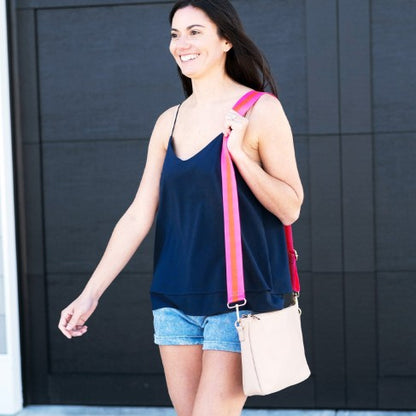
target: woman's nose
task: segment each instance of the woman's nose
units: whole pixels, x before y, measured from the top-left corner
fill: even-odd
[[[187,37],[185,36],[180,36],[176,41],[176,47],[180,49],[187,49],[190,45],[190,44]]]

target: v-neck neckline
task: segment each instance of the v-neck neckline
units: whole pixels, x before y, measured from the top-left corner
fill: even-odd
[[[220,132],[215,138],[210,141],[203,147],[201,149],[191,156],[185,159],[178,157],[174,149],[173,140],[173,136],[170,136],[169,143],[169,145],[175,158],[179,161],[184,163],[192,160],[200,155],[206,150],[221,137],[222,138],[224,133]]]

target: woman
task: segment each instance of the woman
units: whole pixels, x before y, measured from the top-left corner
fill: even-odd
[[[154,274],[151,292],[155,329],[155,341],[159,346],[171,400],[179,416],[239,415],[246,399],[242,389],[239,343],[234,324],[234,313],[227,310],[220,168],[220,151],[223,134],[229,134],[228,149],[235,164],[239,194],[247,300],[247,310],[264,311],[283,308],[284,295],[291,292],[282,224],[291,224],[298,218],[303,198],[303,191],[297,168],[290,126],[278,99],[271,95],[262,96],[245,118],[231,110],[236,101],[252,89],[263,91],[267,84],[276,96],[275,85],[265,60],[244,32],[235,10],[227,0],[181,0],[175,4],[170,14],[171,30],[170,51],[176,61],[187,98],[181,105],[168,109],[157,120],[150,140],[146,165],[136,197],[115,227],[103,257],[79,297],[62,311],[59,328],[67,338],[83,335],[87,330],[86,321],[96,308],[100,296],[125,266],[148,232],[157,214]]]

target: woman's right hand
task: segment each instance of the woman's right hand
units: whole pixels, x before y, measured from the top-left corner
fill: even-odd
[[[65,336],[70,339],[76,336],[82,336],[86,332],[88,328],[85,323],[90,316],[91,316],[98,304],[98,300],[87,294],[82,294],[77,298],[61,312],[61,316],[58,327]]]

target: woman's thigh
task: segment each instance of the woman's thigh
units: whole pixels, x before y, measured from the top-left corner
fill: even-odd
[[[246,399],[242,391],[240,346],[236,329],[234,325],[235,319],[235,313],[228,313],[206,317],[200,316],[189,316],[178,310],[169,308],[154,311],[155,341],[159,345],[170,397],[178,416],[227,415],[239,415]]]
[[[170,398],[178,416],[191,416],[193,410],[195,398],[197,393],[202,371],[202,345],[161,345],[159,346],[167,384]]]
[[[246,399],[243,391],[242,382],[241,357],[240,353],[210,350],[203,351],[202,366],[202,370],[198,388],[193,408],[192,416],[236,416],[240,415]]]

